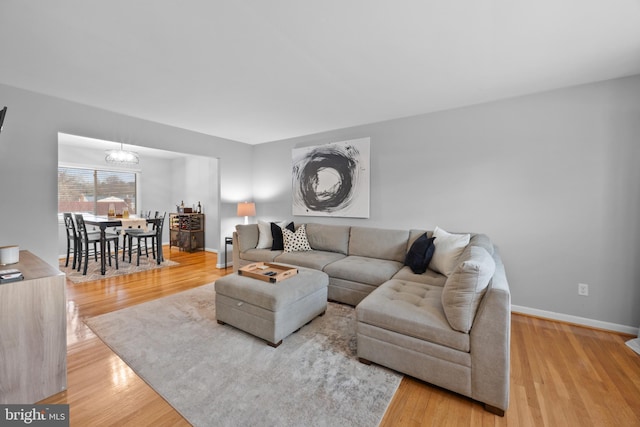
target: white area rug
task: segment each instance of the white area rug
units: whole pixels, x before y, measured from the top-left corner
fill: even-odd
[[[216,322],[214,284],[209,284],[198,288],[87,320],[87,325],[140,376],[191,423],[195,426],[377,426],[402,378],[400,374],[376,365],[363,365],[356,359],[355,310],[345,305],[329,303],[327,312],[285,339],[278,348],[272,348],[263,341],[228,325],[220,325]]]

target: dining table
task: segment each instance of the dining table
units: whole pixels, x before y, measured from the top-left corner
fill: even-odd
[[[121,227],[127,224],[128,220],[136,220],[145,219],[147,224],[151,224],[155,226],[157,241],[157,248],[156,261],[159,265],[164,259],[162,249],[162,230],[159,225],[162,218],[141,218],[131,214],[128,218],[104,216],[89,214],[83,214],[85,224],[96,226],[100,228],[100,251],[101,273],[103,276],[106,272],[106,259],[105,255],[106,251],[106,229],[113,227]]]

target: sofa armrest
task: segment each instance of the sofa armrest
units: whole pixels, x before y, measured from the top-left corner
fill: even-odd
[[[503,410],[507,410],[509,402],[511,303],[510,291],[502,261],[497,248],[493,254],[496,265],[496,270],[487,290],[478,309],[470,334],[470,349],[472,361],[472,390],[473,398],[486,404]]]
[[[240,266],[240,250],[238,240],[238,235],[237,231],[234,231],[232,235],[232,262],[233,272],[237,272]]]

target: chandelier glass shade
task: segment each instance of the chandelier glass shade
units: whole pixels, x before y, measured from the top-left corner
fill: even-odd
[[[129,151],[123,149],[123,145],[121,142],[121,149],[106,150],[105,153],[106,153],[105,160],[106,162],[111,164],[126,165],[135,165],[139,164],[139,156],[137,152]]]

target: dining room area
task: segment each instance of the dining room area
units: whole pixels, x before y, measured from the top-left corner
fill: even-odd
[[[218,176],[218,159],[101,140],[60,133],[58,143],[58,251],[59,267],[73,283],[81,283],[176,265],[169,253],[188,249],[172,246],[170,217],[179,211],[199,213],[201,231],[199,244],[202,251],[216,252],[219,233],[217,224],[219,191]],[[128,161],[123,156],[131,156]]]

